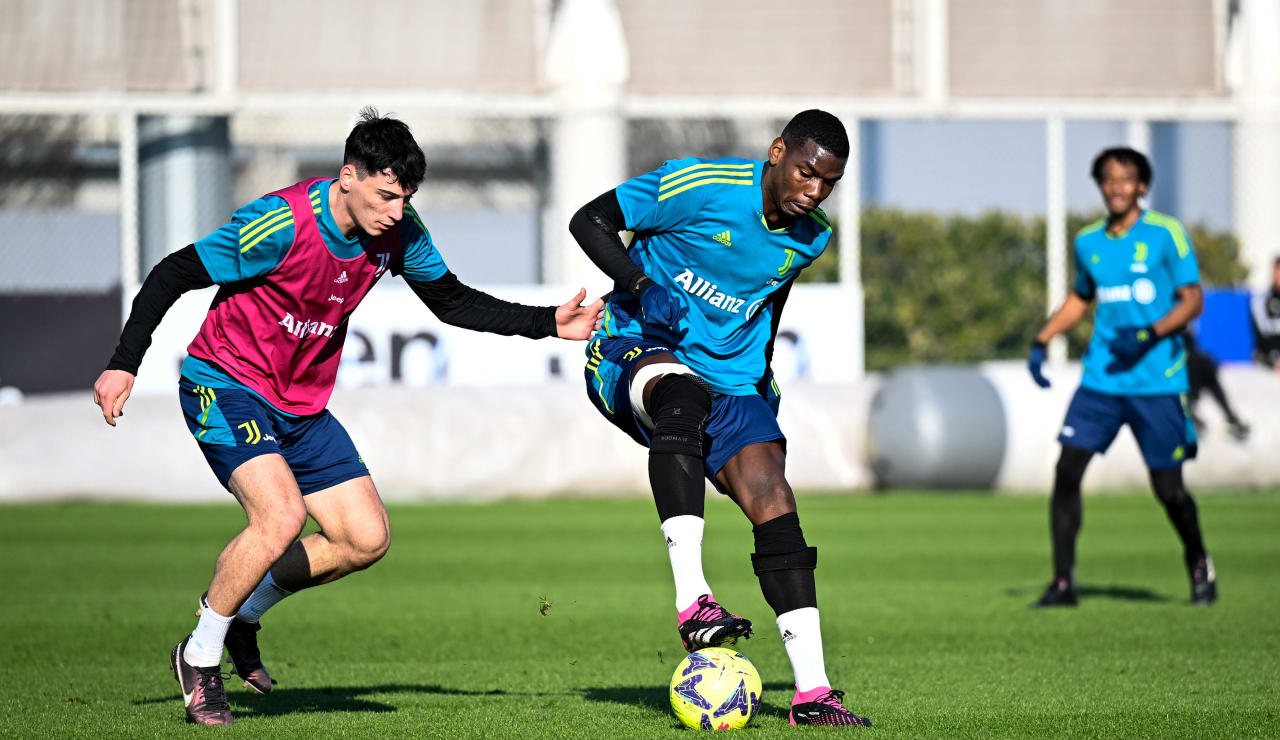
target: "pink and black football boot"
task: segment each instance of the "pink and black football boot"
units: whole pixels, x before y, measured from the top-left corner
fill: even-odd
[[[184,651],[191,636],[187,636],[171,652],[171,667],[183,694],[187,722],[206,725],[230,725],[234,723],[226,696],[225,684],[220,673],[220,666],[199,667],[191,665],[185,661]]]
[[[695,603],[678,614],[678,630],[684,646],[688,652],[693,652],[702,648],[719,646],[728,643],[736,643],[739,637],[749,639],[752,634],[752,623],[746,619],[732,614],[719,605],[709,593],[700,596]]]
[[[790,725],[837,726],[852,726],[871,727],[872,723],[869,719],[856,715],[843,706],[844,692],[823,686],[804,692],[797,691],[793,698],[790,719]]]

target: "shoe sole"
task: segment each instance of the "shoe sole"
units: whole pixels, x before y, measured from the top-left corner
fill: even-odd
[[[867,724],[858,723],[854,723],[846,725],[815,725],[808,723],[802,724],[795,721],[794,716],[794,712],[789,712],[789,722],[791,726],[818,727],[861,727],[870,728],[873,726],[869,719],[862,718]]]
[[[265,690],[261,689],[257,686],[247,680],[247,679],[243,681],[242,686],[250,689],[254,692],[260,695],[268,694],[271,690],[270,686]]]

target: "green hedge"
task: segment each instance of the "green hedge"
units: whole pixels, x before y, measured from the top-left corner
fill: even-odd
[[[940,215],[887,209],[873,209],[862,212],[862,273],[865,295],[866,362],[868,369],[878,370],[909,363],[973,362],[1023,357],[1029,342],[1046,318],[1044,219],[994,212],[978,216]],[[1248,270],[1239,261],[1239,244],[1233,235],[1196,225],[1188,227],[1197,253],[1204,284],[1231,285],[1243,282]],[[838,274],[838,250],[834,244],[802,277],[802,281],[835,282]],[[1091,321],[1083,321],[1069,337],[1071,356],[1079,356],[1089,336]],[[1101,215],[1071,215],[1068,220],[1068,256],[1073,233]]]

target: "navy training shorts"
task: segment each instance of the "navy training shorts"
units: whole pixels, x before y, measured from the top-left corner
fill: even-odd
[[[1058,439],[1061,443],[1094,452],[1105,453],[1123,425],[1128,424],[1136,439],[1148,468],[1152,470],[1171,469],[1196,456],[1197,446],[1195,430],[1186,409],[1185,394],[1139,396],[1107,394],[1081,386],[1072,398]]]
[[[197,385],[182,376],[179,383],[180,402],[187,425],[220,483],[226,487],[233,471],[243,463],[259,455],[275,453],[282,455],[292,471],[301,491],[305,495],[369,474],[367,467],[344,428],[328,410],[307,417],[282,414],[253,393],[238,387],[212,387]]]
[[[714,476],[746,445],[778,440],[785,446],[785,438],[777,422],[780,392],[776,383],[770,378],[762,383],[761,393],[742,396],[713,394],[711,414],[706,424],[703,443],[705,475],[719,488]],[[584,372],[587,392],[592,403],[605,418],[641,445],[649,447],[650,431],[637,418],[630,404],[630,380],[634,367],[640,359],[653,354],[672,352],[667,346],[642,339],[620,338],[590,340],[587,349],[588,361]]]

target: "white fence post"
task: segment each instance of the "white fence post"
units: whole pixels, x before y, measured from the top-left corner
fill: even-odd
[[[1047,310],[1051,315],[1065,299],[1067,294],[1066,199],[1066,157],[1065,122],[1061,116],[1051,116],[1045,120],[1046,130],[1046,270]],[[1051,362],[1062,363],[1067,359],[1066,337],[1058,336],[1050,343],[1048,355]]]
[[[837,189],[836,202],[838,225],[837,237],[839,249],[839,283],[852,292],[854,304],[852,308],[856,320],[851,322],[852,340],[856,354],[855,369],[858,376],[865,374],[865,303],[861,275],[861,154],[860,119],[853,113],[842,117],[849,139],[850,148],[844,176]]]
[[[1270,284],[1272,259],[1280,250],[1280,208],[1276,207],[1280,199],[1280,44],[1280,4],[1272,0],[1241,0],[1239,22],[1234,43],[1241,45],[1240,79],[1235,93],[1239,111],[1233,139],[1233,186],[1235,228],[1242,245],[1242,256],[1250,269],[1250,284],[1256,288]]]
[[[123,110],[118,115],[119,137],[120,237],[120,256],[122,311],[122,323],[127,316],[131,302],[140,284],[139,174],[138,115],[134,110]]]
[[[605,279],[574,244],[567,230],[569,219],[578,207],[626,178],[626,121],[622,109],[622,92],[629,75],[629,58],[618,12],[612,0],[565,0],[554,18],[547,53],[547,70],[557,113],[551,140],[551,213],[544,230],[541,270],[543,283],[602,287]]]

